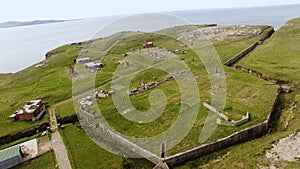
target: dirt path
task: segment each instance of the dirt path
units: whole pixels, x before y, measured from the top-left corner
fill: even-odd
[[[38,139],[38,154],[41,155],[49,151],[50,151],[51,147],[51,143],[49,139],[48,141],[48,136],[44,136],[39,138]]]
[[[56,118],[55,107],[53,107],[49,109],[51,131],[54,131],[54,133],[52,133],[51,146],[54,151],[58,165],[60,169],[72,169],[68,156],[66,148],[60,134],[57,129],[58,129],[57,119]]]

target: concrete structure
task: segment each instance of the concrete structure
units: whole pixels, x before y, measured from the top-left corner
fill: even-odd
[[[286,93],[290,93],[291,89],[291,87],[287,86],[281,86],[281,91]]]
[[[235,127],[243,124],[249,121],[250,120],[250,116],[248,112],[247,112],[245,116],[243,116],[241,120],[237,121],[232,120],[226,121],[225,121],[221,119],[217,119],[217,124],[225,126],[230,126]]]
[[[205,102],[203,104],[204,108],[205,107],[218,115],[219,117],[216,122],[217,124],[225,126],[233,126],[233,127],[241,125],[249,121],[250,120],[250,116],[248,112],[247,112],[245,116],[243,116],[241,120],[237,121],[236,121],[229,119],[229,117],[224,114],[220,112],[215,108],[211,106]]]
[[[19,145],[15,145],[17,146],[10,147],[6,149],[2,150],[0,150],[0,168],[3,169],[7,169],[17,165],[21,163],[22,159],[22,154],[21,149]]]
[[[224,119],[226,121],[230,120],[229,119],[226,115],[220,112],[216,109],[205,102],[204,101],[203,106],[215,113],[220,117]]]
[[[78,64],[83,64],[91,62],[90,58],[88,57],[84,57],[86,58],[79,58],[74,61]]]
[[[34,121],[39,119],[45,112],[46,111],[45,104],[43,104],[41,100],[33,100],[24,105],[22,109],[18,110],[13,114],[10,117],[10,118],[12,121],[27,120],[27,121],[30,120]]]
[[[112,91],[101,90],[96,92],[95,92],[94,96],[96,97],[94,98],[101,99],[102,99],[112,96],[115,92],[111,90]]]
[[[159,85],[161,84],[158,82],[150,82],[146,84],[145,85],[145,90],[149,90],[154,88],[158,86]]]
[[[89,63],[85,63],[85,65],[86,69],[92,72],[94,72],[102,68],[103,66],[103,64],[101,63],[87,62]]]
[[[192,159],[198,158],[204,155],[215,152],[220,150],[231,146],[234,145],[260,137],[266,134],[269,128],[268,120],[267,119],[264,123],[248,128],[245,129],[235,133],[227,137],[223,138],[211,143],[201,145],[201,146],[194,148],[189,150],[166,158],[164,161],[171,168],[176,165],[181,164],[188,161]]]

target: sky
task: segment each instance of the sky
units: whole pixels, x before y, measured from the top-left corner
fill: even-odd
[[[9,0],[1,1],[0,10],[0,22],[13,21],[27,21],[41,19],[41,20],[52,19],[75,19],[95,17],[115,15],[132,14],[155,12],[200,9],[231,8],[241,7],[264,6],[294,4],[300,4],[299,0],[217,0],[147,0],[79,0]]]

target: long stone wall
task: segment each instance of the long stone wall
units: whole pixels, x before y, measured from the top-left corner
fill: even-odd
[[[185,152],[179,153],[175,155],[168,157],[164,160],[168,165],[170,167],[186,162],[192,159],[198,158],[204,155],[215,152],[222,149],[244,142],[257,138],[261,137],[268,133],[269,131],[270,124],[270,120],[272,115],[275,110],[276,105],[279,99],[278,99],[280,94],[280,90],[278,89],[275,100],[274,104],[273,104],[270,112],[265,122],[262,123],[255,126],[250,127],[243,130],[235,133],[225,138],[220,139],[214,142],[197,147],[192,149]]]
[[[272,29],[266,33],[266,35],[259,40],[257,41],[253,44],[237,55],[232,58],[226,62],[225,61],[224,65],[229,66],[231,66],[236,63],[251,52],[252,51],[261,43],[268,38],[272,36],[272,35],[275,31],[274,32],[274,28]],[[267,27],[270,28],[272,27]]]
[[[30,137],[40,132],[45,131],[48,129],[46,128],[50,126],[49,125],[48,123],[44,123],[24,130],[22,131],[11,134],[4,136],[0,137],[0,145],[8,144],[9,143],[26,137]]]
[[[254,139],[260,137],[264,135],[268,132],[268,121],[265,121],[264,123],[248,128],[229,136],[225,138],[219,140],[215,142],[203,145],[200,146],[182,153],[177,154],[173,156],[171,156],[165,159],[165,161],[168,165],[169,167],[177,165],[188,161],[189,160],[197,158],[203,155],[205,155],[231,146],[236,144]]]
[[[280,84],[286,84],[290,82],[287,81],[278,79],[270,77],[259,72],[251,69],[247,68],[237,65],[234,67],[238,70],[242,71],[246,73],[248,73],[252,75],[260,78],[273,83]]]
[[[76,114],[74,115],[65,117],[57,119],[57,122],[61,125],[66,124],[73,123],[73,124],[79,121],[77,115]]]

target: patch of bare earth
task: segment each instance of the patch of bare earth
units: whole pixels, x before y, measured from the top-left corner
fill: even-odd
[[[289,135],[288,137],[279,140],[277,144],[274,144],[272,149],[266,151],[265,159],[263,163],[262,159],[257,166],[258,168],[263,169],[274,169],[283,168],[287,163],[292,162],[297,162],[300,158],[300,132],[297,132],[299,133]]]
[[[41,155],[49,151],[50,151],[50,143],[48,139],[48,136],[43,136],[42,138],[41,136],[38,140],[38,154]]]
[[[178,37],[179,40],[192,41],[196,40],[200,40],[202,39],[201,38],[205,38],[209,40],[222,41],[224,41],[230,39],[237,39],[241,37],[248,37],[261,34],[264,31],[260,28],[257,28],[252,26],[240,25],[236,25],[232,26],[219,26],[202,28],[192,31],[187,30]],[[200,38],[200,39],[196,39],[199,38]]]

